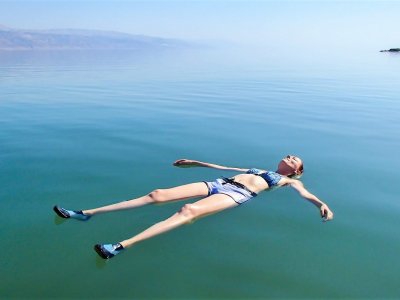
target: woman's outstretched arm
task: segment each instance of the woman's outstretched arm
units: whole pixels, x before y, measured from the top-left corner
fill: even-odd
[[[228,170],[242,172],[247,172],[249,169],[238,168],[234,167],[229,167],[210,163],[193,160],[185,159],[179,159],[173,163],[174,166],[181,167],[205,167],[223,170]]]
[[[297,180],[291,180],[290,182],[290,186],[297,190],[301,196],[312,203],[320,209],[321,216],[325,222],[333,219],[334,214],[333,213],[330,209],[327,204],[326,204],[317,197],[311,193],[306,189],[301,181]]]

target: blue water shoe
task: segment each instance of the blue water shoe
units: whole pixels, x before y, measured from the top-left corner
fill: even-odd
[[[57,215],[63,218],[71,218],[83,221],[85,221],[89,220],[91,216],[83,214],[82,211],[78,211],[68,210],[58,206],[54,206],[53,209]]]
[[[120,253],[125,248],[119,243],[115,243],[117,244],[97,244],[94,246],[94,250],[98,253],[98,255],[104,259],[108,259]]]

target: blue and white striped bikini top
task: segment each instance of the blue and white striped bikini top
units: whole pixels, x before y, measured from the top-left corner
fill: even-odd
[[[282,177],[282,175],[278,173],[271,171],[267,171],[263,173],[258,169],[254,168],[250,168],[246,173],[247,174],[253,174],[261,177],[267,182],[269,187],[273,187],[276,186]]]

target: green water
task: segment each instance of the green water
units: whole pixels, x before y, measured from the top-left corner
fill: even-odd
[[[0,53],[0,218],[1,225],[0,298],[191,298],[399,298],[400,208],[397,185],[400,110],[399,56],[372,52],[362,54],[347,53],[321,56],[272,53],[259,60],[201,53],[83,53],[79,52],[19,53]],[[244,168],[256,167],[274,169],[280,158],[287,154],[297,154],[305,161],[305,174],[302,179],[307,188],[329,204],[335,214],[334,222],[322,223],[317,209],[288,188],[262,194],[246,205],[214,215],[142,243],[109,261],[100,259],[92,248],[95,243],[115,242],[131,236],[176,212],[186,202],[180,202],[97,216],[86,222],[59,219],[51,209],[55,204],[74,209],[90,208],[139,196],[159,187],[167,187],[234,174],[208,169],[181,169],[172,167],[172,161],[184,157]]]

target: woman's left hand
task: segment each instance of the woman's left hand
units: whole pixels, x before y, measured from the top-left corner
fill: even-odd
[[[194,166],[195,161],[186,159],[180,159],[176,161],[172,164],[177,167],[186,168]]]
[[[323,204],[320,208],[321,217],[322,217],[324,222],[332,220],[334,215],[333,213],[326,204]]]

